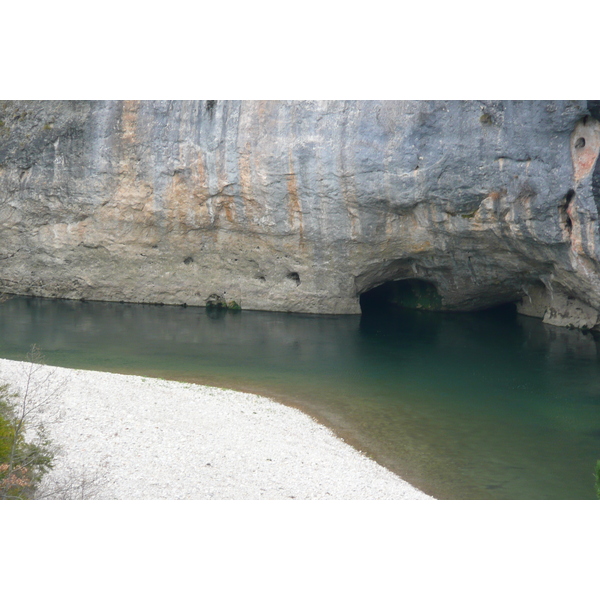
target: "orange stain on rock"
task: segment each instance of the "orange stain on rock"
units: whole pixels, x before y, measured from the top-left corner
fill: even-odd
[[[252,228],[257,225],[262,212],[259,203],[255,200],[253,184],[252,149],[249,140],[245,146],[243,151],[239,151],[238,167],[240,186],[241,200],[243,204],[246,225]]]
[[[165,207],[168,229],[186,233],[190,230],[209,226],[211,222],[209,212],[206,204],[209,196],[203,156],[200,152],[190,164],[189,170],[175,172],[172,177],[170,186],[165,190]]]
[[[577,124],[571,136],[571,153],[573,165],[575,182],[578,183],[592,172],[600,152],[600,122],[590,117],[586,117]]]
[[[569,204],[566,211],[571,221],[571,230],[570,235],[571,251],[579,255],[586,255],[583,246],[582,231],[581,224],[576,206],[577,198],[575,197]]]
[[[140,105],[140,101],[124,101],[122,111],[122,126],[123,130],[122,135],[123,140],[128,143],[134,143],[136,138],[137,117]]]
[[[233,223],[235,220],[235,200],[233,196],[221,195],[214,198],[214,202],[220,215],[224,211],[225,218],[229,223]]]
[[[415,253],[427,252],[431,250],[432,248],[432,243],[428,241],[424,241],[424,242],[414,244],[411,248],[411,253]]]
[[[289,218],[289,224],[291,229],[293,230],[297,229],[301,240],[302,240],[304,233],[303,214],[300,200],[298,192],[297,180],[296,175],[293,169],[293,164],[291,152],[290,151],[289,162],[290,171],[287,177],[288,202]]]

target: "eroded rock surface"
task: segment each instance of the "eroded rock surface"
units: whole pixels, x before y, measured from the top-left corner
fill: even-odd
[[[0,102],[0,291],[54,297],[202,305],[214,293],[247,309],[332,313],[358,313],[360,294],[388,281],[411,278],[435,284],[444,309],[472,310],[531,296],[531,289],[546,290],[535,313],[566,312],[569,301],[592,311],[577,322],[591,324],[600,306],[598,207],[600,203],[600,104],[588,101],[348,102],[341,101],[55,102]],[[564,307],[551,299],[565,296]]]

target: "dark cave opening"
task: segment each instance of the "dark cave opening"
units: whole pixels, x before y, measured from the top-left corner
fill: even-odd
[[[420,279],[406,279],[397,281],[389,281],[360,294],[360,307],[363,315],[380,315],[397,313],[406,309],[413,309],[432,312],[447,312],[442,303],[442,299],[434,284]],[[511,318],[517,314],[515,301],[503,302],[477,310],[469,311],[449,311],[459,313],[474,312],[494,318]]]
[[[442,310],[442,301],[435,285],[429,282],[418,279],[407,279],[398,281],[389,281],[360,294],[360,301],[362,314],[369,314],[385,312],[407,308],[434,311]]]

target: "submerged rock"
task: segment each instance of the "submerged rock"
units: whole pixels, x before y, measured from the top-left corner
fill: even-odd
[[[361,294],[391,281],[416,280],[435,288],[435,309],[473,310],[522,299],[519,309],[558,325],[595,327],[600,301],[598,207],[600,203],[600,103],[594,101],[459,102],[333,101],[64,102],[0,102],[0,292],[66,298],[203,305],[216,288],[248,309],[325,313],[357,313]]]

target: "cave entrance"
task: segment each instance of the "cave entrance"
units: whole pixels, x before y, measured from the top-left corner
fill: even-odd
[[[363,314],[372,314],[391,311],[395,309],[406,308],[437,311],[442,309],[442,300],[435,285],[426,281],[418,279],[408,279],[397,281],[389,281],[367,291],[360,295],[360,306]]]

